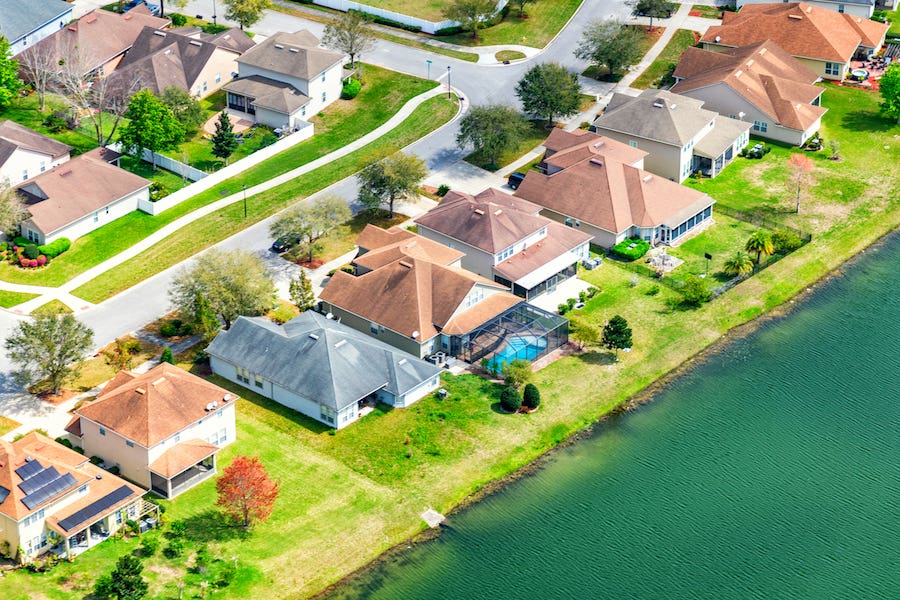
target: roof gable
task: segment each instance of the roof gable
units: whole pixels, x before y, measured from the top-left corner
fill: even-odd
[[[717,113],[702,108],[702,101],[661,90],[648,89],[636,97],[615,93],[609,107],[592,123],[597,129],[606,129],[682,147],[692,140],[716,119]]]
[[[238,63],[265,69],[272,72],[286,75],[307,81],[334,65],[342,62],[344,58],[343,54],[323,49],[318,47],[319,41],[313,34],[306,30],[301,30],[293,33],[279,32],[245,52],[241,57],[237,59]]]
[[[68,154],[73,148],[54,139],[34,131],[11,120],[0,121],[0,164],[1,166],[18,147],[33,152],[46,155],[55,160]]]

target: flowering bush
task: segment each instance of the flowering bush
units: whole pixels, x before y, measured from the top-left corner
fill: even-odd
[[[27,258],[23,256],[19,257],[19,265],[24,268],[32,268],[41,267],[46,265],[48,261],[46,255],[40,255],[38,258],[34,259]]]

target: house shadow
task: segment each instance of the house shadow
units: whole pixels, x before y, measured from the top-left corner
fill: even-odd
[[[614,353],[612,352],[588,351],[577,355],[577,359],[585,364],[601,366],[605,366],[613,364],[616,362]]]
[[[249,534],[248,530],[238,525],[229,522],[220,512],[211,509],[182,520],[185,526],[185,537],[191,541],[204,543],[213,542],[223,542],[235,539],[245,539]]]

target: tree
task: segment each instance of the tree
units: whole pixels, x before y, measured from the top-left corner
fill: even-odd
[[[618,363],[618,350],[632,347],[632,331],[625,319],[619,315],[614,315],[603,328],[602,339],[603,345],[608,349],[615,350],[615,359]]]
[[[187,314],[195,330],[202,335],[204,341],[210,341],[218,331],[220,327],[220,323],[218,318],[203,293],[198,290],[191,304],[191,311]]]
[[[17,367],[12,376],[23,385],[47,380],[53,394],[58,394],[62,386],[69,378],[77,376],[79,369],[77,363],[92,346],[93,331],[69,314],[63,315],[43,315],[19,323],[5,342],[6,354]]]
[[[540,404],[541,400],[539,388],[531,383],[525,385],[523,397],[523,405],[530,409],[536,409]]]
[[[0,232],[9,234],[13,234],[18,231],[18,225],[31,215],[27,209],[16,189],[9,186],[5,180],[0,182]]]
[[[423,160],[415,155],[409,155],[398,152],[379,161],[370,164],[361,171],[358,176],[360,187],[358,195],[358,201],[368,208],[372,209],[387,205],[391,217],[393,217],[395,201],[414,195],[427,173],[427,168]]]
[[[187,135],[192,135],[197,132],[204,122],[205,115],[199,101],[184,89],[175,86],[171,86],[164,89],[160,98],[164,105],[168,107],[177,120],[182,126]]]
[[[289,285],[289,293],[291,300],[302,312],[311,309],[315,304],[315,297],[311,282],[305,271],[303,269],[297,277],[292,279]]]
[[[518,18],[525,18],[525,6],[526,4],[535,2],[537,0],[513,0],[511,3],[518,7]]]
[[[239,250],[226,251],[213,248],[198,256],[192,266],[183,268],[173,280],[169,295],[174,307],[194,323],[207,322],[207,327],[213,324],[208,323],[210,314],[220,318],[227,329],[239,315],[258,316],[270,310],[276,301],[276,290],[266,271],[265,266],[258,257],[245,251]]]
[[[750,235],[745,245],[745,250],[752,253],[755,252],[757,255],[756,264],[759,265],[763,254],[769,255],[773,253],[774,247],[771,235],[767,232],[763,230],[758,230]]]
[[[373,49],[376,41],[374,33],[370,26],[371,17],[363,12],[355,11],[347,11],[337,18],[329,21],[325,28],[322,40],[324,46],[349,55],[351,60],[351,68],[355,67],[357,57]]]
[[[165,362],[170,364],[174,364],[174,356],[172,351],[170,347],[165,347],[162,352],[160,358],[160,363]]]
[[[22,86],[22,82],[19,78],[19,62],[11,57],[10,44],[6,37],[0,35],[0,110],[9,106]]]
[[[899,125],[900,123],[900,63],[894,62],[885,70],[879,82],[879,91],[882,97],[883,101],[880,105],[881,110],[888,116],[896,118]]]
[[[42,113],[45,108],[45,101],[46,95],[55,81],[60,68],[59,62],[55,54],[54,47],[50,44],[37,44],[29,47],[20,54],[18,59],[21,72],[27,82],[33,86],[39,102],[39,109]]]
[[[726,274],[733,276],[746,275],[752,273],[753,269],[753,262],[750,256],[745,251],[737,251],[732,257],[726,260],[723,266],[723,269]]]
[[[680,289],[683,299],[684,304],[690,306],[697,307],[710,300],[712,295],[705,280],[694,274],[689,274],[684,280]]]
[[[528,71],[517,84],[515,91],[523,106],[526,113],[541,116],[547,115],[548,125],[552,125],[555,117],[565,118],[577,114],[580,103],[580,86],[575,75],[566,70],[563,66],[557,63],[543,63],[535,66]]]
[[[232,124],[227,111],[223,110],[220,114],[215,126],[215,132],[211,139],[212,145],[212,153],[217,157],[225,160],[226,164],[228,159],[238,146],[238,142],[232,128]]]
[[[153,153],[175,148],[184,137],[184,129],[168,107],[147,88],[136,93],[131,99],[124,115],[130,122],[120,130],[119,139],[126,152],[140,157],[141,150],[146,149]],[[156,170],[155,157],[151,160],[154,171]]]
[[[642,33],[636,28],[630,27],[621,22],[614,20],[598,21],[590,22],[583,33],[579,45],[575,51],[575,56],[580,59],[589,61],[598,66],[603,65],[608,69],[610,75],[614,75],[620,71],[640,61],[643,55],[640,43]]]
[[[450,0],[444,9],[442,14],[446,19],[459,22],[461,28],[465,31],[471,31],[473,39],[478,39],[478,29],[485,27],[487,20],[494,15],[496,8],[496,4],[495,0]]]
[[[502,369],[505,378],[505,382],[509,384],[517,390],[530,380],[533,374],[533,370],[532,363],[527,360],[517,358],[503,364]]]
[[[526,133],[529,123],[513,108],[498,104],[474,107],[460,120],[460,129],[456,139],[457,145],[461,149],[471,146],[476,151],[481,153],[489,158],[491,166],[496,167],[498,154],[516,145]]]
[[[295,236],[299,237],[299,245],[303,248],[311,264],[315,254],[321,247],[320,240],[333,231],[341,227],[352,215],[348,206],[344,200],[334,195],[328,195],[320,198],[311,203],[298,204],[280,214],[272,224],[270,230],[273,237]]]
[[[522,398],[517,389],[512,386],[506,386],[501,390],[500,401],[501,407],[508,412],[517,412],[521,409],[522,403]]]
[[[255,521],[266,521],[271,514],[279,489],[278,483],[270,479],[259,458],[239,455],[223,471],[222,475],[216,480],[217,500],[216,505],[222,508],[228,517],[240,523],[242,527],[247,528]]]
[[[582,351],[588,346],[593,346],[599,344],[601,339],[601,334],[599,329],[593,324],[582,318],[573,317],[570,318],[570,326],[569,337],[579,345]]]
[[[250,27],[259,21],[262,16],[263,11],[272,7],[271,0],[224,0],[227,10],[225,15],[227,19],[239,22],[242,31],[245,27]]]
[[[796,186],[796,212],[800,213],[801,195],[804,187],[809,183],[814,166],[813,160],[804,154],[793,153],[788,160],[792,175],[791,179]]]
[[[113,571],[109,574],[101,576],[97,581],[94,588],[94,595],[100,598],[114,598],[118,600],[139,600],[145,597],[148,591],[148,585],[142,575],[143,565],[140,559],[130,554],[126,554],[119,558]]]
[[[650,18],[650,25],[649,30],[653,32],[653,18],[664,18],[670,15],[672,7],[668,0],[627,0],[625,4],[632,8],[632,14],[639,16],[645,16]]]
[[[141,346],[139,341],[135,339],[117,338],[115,342],[114,346],[103,351],[104,360],[111,366],[117,370],[132,369],[134,357],[139,354],[141,350]]]

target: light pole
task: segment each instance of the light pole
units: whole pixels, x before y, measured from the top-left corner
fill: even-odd
[[[243,198],[243,214],[245,220],[247,216],[247,211],[246,190],[246,184],[242,184]]]
[[[216,17],[217,19],[216,10],[216,5],[215,0],[213,0],[213,14],[212,16],[213,24],[216,25]]]
[[[447,71],[448,93],[448,100],[451,99],[451,83],[450,81],[451,67],[449,64],[447,67]]]
[[[428,59],[426,59],[426,79],[430,79],[430,67],[432,63],[432,60]]]

